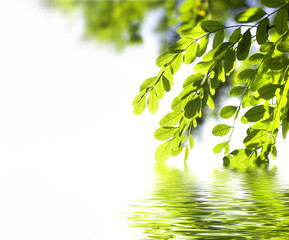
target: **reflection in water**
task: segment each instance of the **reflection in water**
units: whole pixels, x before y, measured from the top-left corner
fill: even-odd
[[[279,180],[276,168],[267,169],[255,168],[234,170],[226,168],[221,170],[214,170],[210,183],[206,184],[199,182],[190,172],[188,168],[182,170],[164,165],[156,165],[156,181],[153,187],[149,198],[134,205],[135,211],[129,218],[131,227],[141,228],[143,233],[141,237],[135,239],[289,239],[289,193],[288,186],[283,186]]]

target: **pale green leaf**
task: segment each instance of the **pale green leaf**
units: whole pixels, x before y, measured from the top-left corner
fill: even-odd
[[[205,75],[200,73],[198,73],[190,75],[188,78],[187,77],[183,84],[183,88],[190,87],[192,87],[193,83],[195,85],[197,83],[202,83],[200,82],[204,79]]]
[[[143,82],[140,87],[139,91],[141,92],[141,91],[154,85],[155,82],[157,78],[156,77],[153,77],[149,78],[144,81]]]
[[[196,26],[191,28],[190,28],[180,31],[179,32],[180,36],[183,38],[189,38],[194,39],[198,38],[202,36],[207,33],[202,29],[203,28],[199,25]]]
[[[212,132],[214,136],[224,136],[229,133],[229,132],[231,128],[231,127],[225,124],[220,124],[216,125],[213,129]]]
[[[216,31],[224,28],[224,25],[221,23],[217,21],[213,20],[206,20],[208,21],[203,21],[201,24],[202,29],[207,32],[214,32]]]
[[[181,111],[176,111],[169,113],[164,116],[160,121],[160,123],[159,121],[160,126],[165,127],[172,127],[176,125],[181,119],[183,115],[183,112]]]
[[[165,142],[161,144],[160,144],[156,150],[155,155],[155,160],[159,162],[163,162],[167,160],[169,157],[171,153],[172,147],[172,141],[167,141],[169,142]]]
[[[226,155],[229,150],[229,142],[227,141],[225,142],[223,142],[218,144],[214,146],[213,150],[214,154],[217,154],[221,152],[221,150],[225,148],[225,153]]]
[[[236,113],[237,109],[237,107],[235,106],[229,105],[231,106],[226,106],[221,109],[220,113],[220,117],[224,119],[227,119],[231,117]]]
[[[155,90],[152,90],[149,95],[148,100],[148,108],[150,112],[151,113],[155,113],[157,110],[159,105],[158,103],[158,99],[156,95]]]
[[[193,40],[191,39],[181,39],[175,43],[170,47],[169,46],[168,52],[174,53],[178,53],[183,51],[186,50],[187,47],[191,44],[192,44]]]
[[[189,154],[189,150],[188,146],[186,146],[184,158],[185,163],[186,162],[188,158]]]
[[[169,63],[176,55],[176,53],[172,53],[166,52],[165,53],[159,56],[156,60],[156,65],[159,67],[161,67]]]
[[[183,58],[183,54],[181,53],[180,53],[172,60],[171,65],[172,69],[172,73],[175,74],[179,69],[182,63]]]
[[[189,46],[186,51],[184,55],[184,59],[183,60],[185,64],[191,64],[196,58],[198,50],[198,46],[197,42],[195,42]]]
[[[235,97],[239,96],[240,95],[244,92],[245,88],[244,86],[235,86],[237,87],[233,87],[230,91],[230,96]]]
[[[238,13],[235,17],[235,21],[239,23],[248,23],[253,22],[262,18],[266,13],[265,11],[259,8],[249,8],[242,12]]]
[[[137,115],[139,115],[144,112],[146,105],[146,95],[144,95],[141,99],[141,100],[133,104],[133,109],[134,107],[133,113]]]
[[[178,130],[178,128],[172,127],[160,127],[162,128],[158,128],[154,133],[154,138],[158,140],[166,140],[171,138]]]
[[[199,63],[195,65],[194,70],[195,72],[200,73],[207,73],[214,63],[214,61],[210,61],[206,62],[199,62]]]
[[[209,35],[205,35],[205,36],[201,38],[198,44],[198,46],[197,57],[201,57],[206,51],[209,40]]]
[[[194,140],[191,134],[189,136],[189,145],[192,150],[194,145]]]

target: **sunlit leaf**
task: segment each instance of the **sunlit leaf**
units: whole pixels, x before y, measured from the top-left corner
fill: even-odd
[[[191,134],[189,136],[189,145],[192,150],[194,145],[194,140]]]
[[[160,123],[159,121],[160,126],[165,127],[172,127],[174,126],[179,122],[183,115],[183,112],[181,111],[176,111],[169,113],[164,116],[160,121]]]
[[[141,91],[154,85],[155,81],[156,81],[156,77],[153,77],[149,78],[144,81],[143,82],[140,87],[139,91],[141,92]]]
[[[188,158],[189,154],[189,150],[188,146],[186,146],[184,158],[185,163]]]
[[[227,141],[225,142],[223,142],[218,144],[214,146],[213,150],[214,154],[217,154],[221,152],[221,150],[225,148],[225,154],[227,154],[229,150],[229,142]]]
[[[184,116],[189,119],[195,117],[197,117],[198,116],[201,109],[201,101],[200,97],[197,97],[187,103],[184,109]]]
[[[178,130],[178,128],[170,127],[160,127],[162,128],[158,128],[154,133],[154,138],[158,140],[166,140],[171,138]]]
[[[187,77],[183,84],[183,88],[185,88],[189,86],[190,86],[191,88],[192,84],[197,83],[199,82],[200,84],[203,79],[204,79],[205,75],[200,73],[198,73],[190,75],[188,78]]]
[[[171,65],[172,69],[172,73],[175,74],[179,69],[182,63],[183,58],[183,54],[181,53],[180,53],[172,60]]]
[[[244,86],[238,86],[234,87],[230,90],[230,94],[232,97],[236,97],[240,95],[244,92],[245,88]]]
[[[198,50],[198,46],[197,42],[195,42],[189,46],[186,51],[184,55],[184,59],[183,60],[185,64],[191,64],[196,58]]]
[[[229,132],[231,128],[231,127],[225,124],[220,124],[216,125],[213,129],[212,132],[214,136],[224,136],[229,133]]]
[[[265,11],[259,8],[249,8],[242,12],[238,13],[235,17],[235,21],[239,23],[248,23],[253,22],[262,18],[266,13]]]
[[[157,111],[159,103],[158,105],[158,99],[156,95],[155,90],[152,90],[149,95],[148,100],[148,108],[150,112],[151,113],[155,113]]]
[[[136,102],[133,106],[134,110],[133,109],[134,114],[139,115],[144,112],[144,111],[146,107],[146,95],[142,97],[140,101]]]
[[[178,53],[183,51],[194,41],[191,39],[180,39],[180,40],[173,44],[168,50],[168,52],[174,53]]]
[[[209,40],[209,35],[206,35],[200,39],[199,43],[199,47],[197,53],[197,57],[201,57],[206,51]]]
[[[259,106],[255,106],[250,109],[242,116],[241,121],[242,123],[255,122],[259,121],[264,120],[270,117],[270,115],[273,110],[272,106],[267,109],[264,105],[257,105]]]
[[[231,117],[236,113],[237,109],[237,107],[235,106],[229,105],[231,106],[226,106],[221,109],[220,113],[220,117],[224,119],[227,119]]]
[[[155,160],[159,162],[163,162],[167,160],[169,157],[171,153],[172,143],[172,141],[167,141],[169,142],[165,142],[161,144],[160,144],[156,150],[155,155]]]
[[[224,30],[221,30],[217,31],[214,37],[213,42],[213,48],[215,48],[222,43],[223,43],[224,39]]]
[[[208,21],[203,21],[201,24],[202,29],[207,32],[214,32],[216,31],[224,28],[224,25],[221,23],[217,21],[213,20],[206,20]]]
[[[237,43],[240,39],[242,35],[241,34],[241,28],[237,28],[237,30],[236,28],[230,37],[229,40],[230,43]]]
[[[199,62],[199,63],[195,65],[194,70],[195,72],[200,73],[207,73],[214,63],[214,61],[210,61],[206,62]]]
[[[159,56],[156,60],[156,65],[159,67],[161,67],[170,62],[176,55],[176,53],[172,53],[166,52],[165,53]]]

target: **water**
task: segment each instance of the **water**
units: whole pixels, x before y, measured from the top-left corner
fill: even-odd
[[[255,167],[236,169],[226,168],[215,170],[211,173],[211,177],[206,181],[201,181],[192,172],[188,167],[181,168],[171,167],[165,165],[156,165],[155,170],[155,178],[152,185],[149,189],[148,198],[131,203],[133,210],[129,217],[129,227],[139,230],[134,239],[232,239],[289,239],[289,185],[283,182],[279,175],[277,167]]]

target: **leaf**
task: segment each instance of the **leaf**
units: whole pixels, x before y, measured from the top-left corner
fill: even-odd
[[[264,120],[270,117],[271,111],[272,113],[273,108],[271,107],[268,109],[266,109],[264,105],[257,105],[259,106],[255,106],[250,109],[242,116],[241,121],[243,123],[255,122],[259,121]]]
[[[201,26],[204,31],[209,32],[211,33],[224,28],[224,25],[221,23],[217,21],[213,20],[209,20],[201,22]]]
[[[237,59],[241,61],[246,59],[249,53],[251,46],[252,41],[250,29],[248,29],[243,35],[243,36],[238,45],[237,50]]]
[[[237,30],[236,28],[230,37],[229,40],[230,43],[234,43],[234,44],[238,42],[242,35],[241,34],[241,28],[237,28]]]
[[[225,56],[224,63],[224,69],[228,76],[233,70],[234,70],[236,62],[235,50],[231,48],[231,50],[230,48]]]
[[[171,156],[173,156],[173,157],[178,155],[182,152],[183,148],[184,147],[181,147],[175,150],[173,148],[171,151]]]
[[[181,39],[175,43],[170,47],[169,46],[168,52],[174,53],[178,53],[183,51],[187,49],[186,48],[194,41],[192,39],[188,39],[184,38],[186,39]]]
[[[289,52],[289,41],[283,41],[285,42],[280,42],[282,43],[278,44],[277,49],[278,51],[283,52]]]
[[[172,141],[169,141],[165,142],[159,145],[157,149],[156,148],[155,156],[155,160],[159,162],[163,162],[167,160],[169,157],[171,153],[172,147]]]
[[[186,51],[184,55],[184,59],[183,60],[185,64],[191,64],[196,58],[198,50],[198,46],[197,42],[195,42],[189,46]]]
[[[225,142],[223,142],[216,145],[215,146],[213,149],[214,154],[216,154],[220,153],[223,148],[225,148],[225,154],[227,154],[229,150],[229,142],[227,141]]]
[[[237,84],[244,84],[251,80],[254,75],[255,75],[256,71],[257,70],[251,69],[246,69],[242,71],[238,74],[236,81]]]
[[[190,75],[188,78],[187,77],[183,84],[183,88],[190,87],[193,85],[191,84],[197,83],[199,82],[200,84],[203,79],[204,79],[205,75],[200,73],[198,73]]]
[[[199,47],[197,53],[197,57],[201,57],[206,51],[209,40],[209,35],[206,35],[200,39],[199,43]]]
[[[224,38],[224,30],[222,30],[224,29],[220,30],[217,32],[216,33],[213,40],[213,48],[215,48],[221,44],[222,42],[223,44]]]
[[[265,11],[259,8],[249,8],[242,12],[238,13],[235,17],[235,21],[239,23],[248,23],[253,22],[262,18],[266,13]]]
[[[171,61],[176,55],[177,54],[173,53],[165,52],[165,53],[159,56],[156,60],[156,65],[159,67],[161,67],[165,65]]]
[[[191,28],[190,28],[180,31],[179,32],[180,36],[183,38],[189,38],[194,39],[198,38],[202,36],[207,33],[202,29],[203,28],[199,25],[196,26]]]
[[[280,89],[280,85],[271,84],[267,84],[269,85],[266,85],[262,87],[258,90],[254,96],[258,99],[270,100],[271,99],[274,97],[275,97],[276,91],[279,87]]]
[[[160,120],[159,125],[162,127],[172,127],[176,125],[181,119],[183,115],[183,112],[181,111],[175,111],[167,114]]]
[[[151,114],[152,113],[156,113],[157,110],[159,105],[158,103],[158,99],[156,95],[155,90],[152,90],[149,95],[148,100],[148,108]]]
[[[200,62],[199,63],[195,65],[194,70],[195,72],[200,73],[207,73],[214,63],[214,61],[211,61],[205,62],[202,61]]]
[[[181,53],[180,53],[172,60],[171,65],[172,69],[172,73],[175,74],[179,69],[182,63],[183,58],[183,54]]]
[[[224,136],[229,133],[229,132],[231,128],[231,127],[225,124],[220,124],[216,125],[213,129],[212,132],[214,136]]]
[[[233,87],[230,91],[230,96],[235,97],[239,96],[240,95],[244,92],[245,88],[244,86],[235,86],[237,87]]]
[[[166,140],[172,137],[178,130],[178,128],[170,127],[160,127],[162,128],[158,128],[154,133],[154,138],[161,141],[164,140]]]
[[[185,163],[188,158],[189,154],[189,150],[188,146],[186,146],[184,158]]]
[[[259,49],[260,51],[261,52],[266,53],[275,48],[273,47],[275,46],[273,42],[267,42],[263,44],[262,44]]]
[[[199,113],[201,110],[201,101],[199,96],[195,98],[187,103],[184,109],[184,116],[188,119],[190,119],[194,117],[198,117]]]
[[[193,93],[190,89],[185,89],[180,95],[175,98],[174,99],[172,102],[171,106],[172,110],[176,111],[177,110],[182,110],[184,108],[188,101],[190,101],[191,97],[192,97]]]
[[[189,136],[189,145],[192,150],[194,145],[194,140],[191,134]]]
[[[286,57],[282,55],[283,56],[275,57],[277,58],[272,58],[268,59],[266,63],[267,63],[268,68],[272,69],[273,70],[278,70],[283,69],[287,67],[289,63],[289,59]]]
[[[229,105],[231,106],[226,106],[221,109],[220,113],[220,117],[224,119],[227,119],[231,117],[236,113],[237,109],[237,107],[235,106]]]
[[[260,43],[260,45],[265,43],[268,39],[268,34],[269,20],[270,19],[266,18],[262,20],[259,24],[257,28],[256,35],[256,39],[258,43],[259,45]]]
[[[248,148],[252,148],[256,149],[262,146],[262,144],[266,142],[267,140],[268,135],[268,131],[260,130],[251,130],[247,132],[249,133],[248,134],[243,141],[244,145]]]
[[[271,150],[271,154],[273,159],[276,159],[277,157],[277,149],[275,145],[274,145]]]
[[[169,92],[171,89],[171,84],[169,80],[164,76],[162,78],[163,85],[166,92]]]
[[[154,85],[156,79],[157,79],[156,77],[153,77],[149,78],[144,81],[143,82],[140,87],[139,89],[140,93],[141,91]]]
[[[281,35],[287,30],[288,30],[288,13],[286,8],[281,8],[277,13],[274,20],[275,26],[277,33]]]
[[[249,57],[249,63],[252,64],[260,64],[260,61],[261,63],[264,57],[264,55],[260,53],[256,53],[254,54]]]
[[[140,101],[139,101],[134,104],[133,105],[134,110],[133,111],[134,114],[139,115],[144,112],[146,105],[146,95],[142,97]]]
[[[164,87],[163,85],[163,81],[158,81],[154,87],[154,89],[159,100],[162,99],[165,93]]]
[[[215,104],[213,99],[211,95],[209,93],[208,97],[207,104],[209,107],[209,108],[214,109],[215,108]]]
[[[284,0],[261,0],[262,5],[263,5],[270,8],[277,8],[282,6],[287,2]]]

